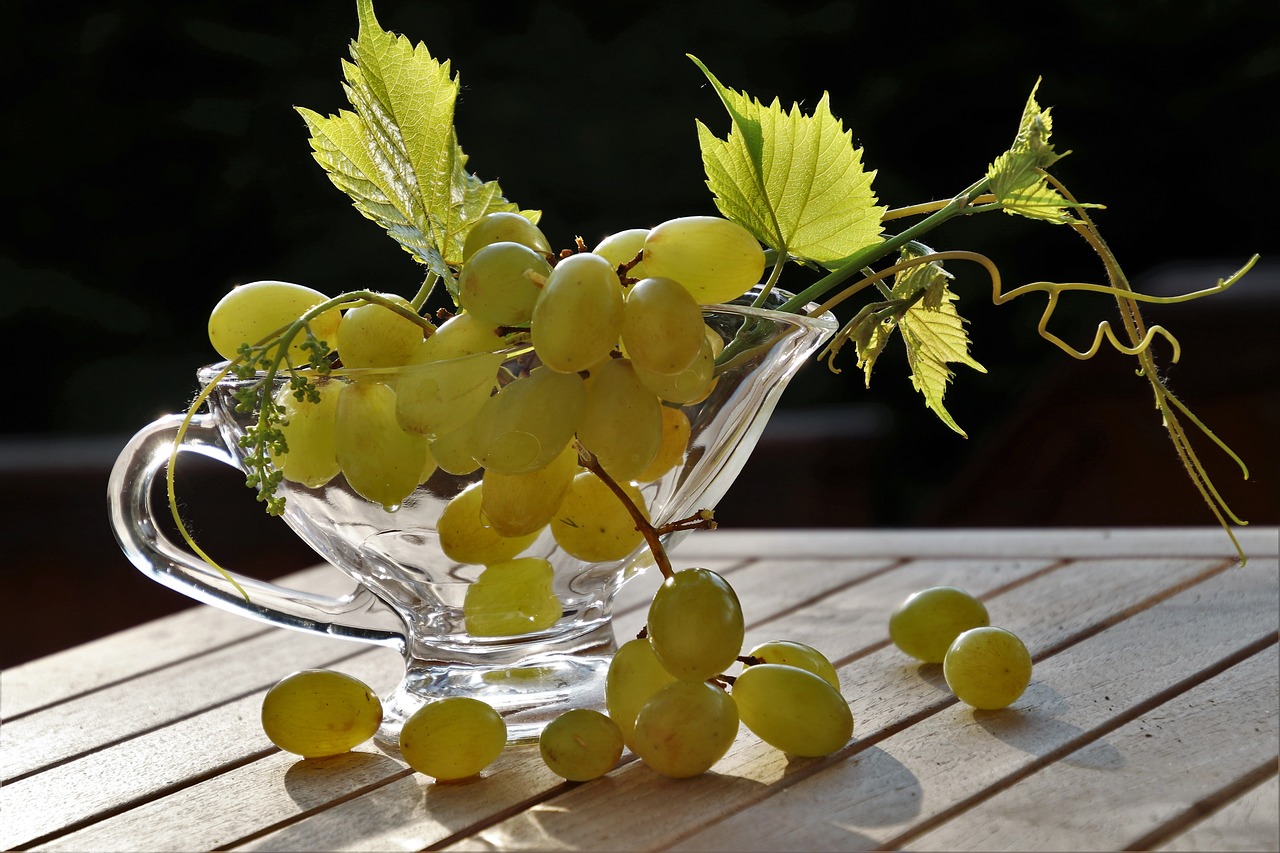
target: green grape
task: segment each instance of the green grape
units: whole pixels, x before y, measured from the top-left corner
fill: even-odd
[[[368,303],[347,310],[338,329],[337,348],[345,368],[376,368],[395,367],[406,363],[423,343],[424,330],[422,326],[391,309],[376,303]],[[389,300],[413,312],[412,304],[402,297],[392,294],[378,294]]]
[[[516,537],[503,536],[489,524],[482,511],[483,483],[473,483],[448,502],[437,520],[437,532],[442,552],[450,559],[463,564],[486,565],[510,560],[531,546],[537,537],[537,531]]]
[[[626,742],[630,745],[637,715],[646,702],[662,688],[677,680],[659,662],[647,638],[631,639],[619,647],[611,661],[607,672],[605,692],[608,713],[618,726]]]
[[[474,583],[468,586],[464,601],[463,611],[467,632],[474,636],[510,636],[534,632],[555,625],[564,609],[552,589],[554,570],[547,560],[535,557],[521,557],[488,565]]]
[[[621,501],[598,476],[588,470],[576,475],[565,494],[550,526],[556,542],[568,554],[586,562],[601,563],[622,559],[631,553],[644,540],[634,520]],[[644,498],[636,487],[628,483],[618,483],[619,487],[647,518]]]
[[[335,448],[338,461],[350,487],[363,497],[393,511],[418,487],[427,460],[428,446],[425,436],[404,431],[396,419],[396,394],[388,385],[375,382],[354,382],[342,386],[338,398],[335,420]]]
[[[486,566],[479,578],[468,587],[464,602],[463,612],[468,632],[475,636],[514,636],[544,629],[554,624],[563,613],[562,605],[553,591],[554,570],[547,560],[535,557],[520,557]]]
[[[498,372],[504,360],[504,355],[484,353],[436,361],[429,359],[426,345],[430,339],[410,357],[405,369],[396,372],[389,382],[397,393],[397,419],[404,430],[422,434],[432,439],[459,428],[475,417],[498,386]]]
[[[913,593],[891,614],[889,621],[890,638],[900,650],[913,657],[926,662],[941,663],[954,639],[964,630],[989,625],[988,613],[982,602],[963,590],[948,586],[940,586]]]
[[[261,710],[261,722],[267,737],[282,750],[308,758],[324,757],[345,753],[372,737],[382,722],[383,710],[379,698],[360,680],[342,673],[326,670],[305,670],[286,677],[271,688],[264,697]]]
[[[538,297],[531,317],[531,337],[534,348],[542,362],[553,370],[569,373],[590,369],[608,357],[618,340],[622,325],[624,298],[621,284],[615,271],[603,257],[589,253],[579,253],[563,259],[555,267]]]
[[[789,754],[808,757],[824,756],[844,746],[851,736],[854,723],[849,706],[837,689],[821,677],[805,669],[781,664],[758,664],[747,667],[736,679],[732,689],[742,723],[765,742]]]
[[[486,522],[501,536],[514,537],[537,533],[551,521],[579,468],[577,451],[571,443],[554,459],[540,470],[510,475],[487,469],[483,476],[483,496],[481,512]]]
[[[440,469],[456,476],[466,476],[479,469],[480,465],[471,453],[471,441],[473,430],[472,422],[468,422],[457,428],[437,436],[429,442],[429,449]]]
[[[687,405],[700,402],[707,397],[715,385],[715,356],[714,349],[710,341],[705,339],[697,355],[689,366],[678,373],[670,375],[653,372],[636,367],[636,373],[641,383],[660,399],[680,405]]]
[[[964,631],[952,642],[943,662],[943,673],[948,685],[957,698],[976,709],[994,710],[1006,707],[1018,699],[1029,684],[1032,671],[1032,662],[1026,647],[1016,635],[1002,628],[985,626]]]
[[[458,300],[462,307],[485,323],[495,326],[523,326],[529,324],[531,312],[551,269],[546,257],[537,251],[515,242],[495,242],[480,248],[465,264],[458,279]]]
[[[670,406],[661,406],[662,437],[657,454],[647,467],[633,478],[640,482],[650,482],[658,479],[682,462],[688,449],[691,433],[691,422],[682,409]]]
[[[279,332],[328,298],[323,293],[301,285],[278,281],[257,281],[235,287],[218,302],[211,312],[208,327],[209,340],[219,355],[228,360],[236,359],[241,344],[256,345],[273,333]],[[335,308],[309,322],[314,337],[333,346],[342,320],[341,312]],[[301,346],[306,340],[305,334],[300,334],[289,344],[288,357],[295,364],[309,364],[311,354]]]
[[[624,746],[623,737],[617,723],[598,711],[587,709],[573,709],[553,719],[543,730],[539,739],[540,752],[548,768],[558,775],[570,781],[587,781],[605,775],[617,765]]]
[[[664,667],[680,680],[702,681],[721,674],[733,664],[740,653],[744,636],[744,620],[741,607],[733,588],[718,574],[703,567],[680,570],[664,581],[655,594],[648,613],[648,636],[657,657]]]
[[[677,681],[660,689],[641,709],[636,719],[631,745],[632,749],[650,768],[663,775],[674,778],[686,778],[696,776],[706,771],[727,752],[737,734],[739,722],[735,701],[720,688],[704,681]]]
[[[838,691],[841,689],[838,675],[833,665],[822,653],[810,646],[799,642],[776,640],[758,645],[749,652],[748,656],[767,664],[781,664],[801,668],[822,678]]]
[[[463,247],[463,260],[464,264],[479,250],[491,244],[501,242],[513,242],[523,245],[544,255],[551,253],[550,245],[544,234],[533,221],[518,213],[504,211],[489,213],[482,217],[468,230]]]
[[[429,702],[410,716],[402,726],[399,741],[401,756],[414,770],[442,781],[464,779],[478,774],[498,757],[506,745],[507,731],[505,721],[491,706],[475,698],[455,696]]]
[[[577,432],[578,438],[586,448],[594,454],[605,471],[617,480],[634,480],[654,459],[662,443],[663,435],[662,407],[657,397],[640,382],[630,360],[622,358],[607,360],[592,371],[586,386],[586,404]]]
[[[291,388],[285,386],[277,393],[276,403],[283,408],[281,431],[287,446],[287,453],[273,458],[286,480],[311,488],[317,488],[326,484],[340,472],[336,451],[336,412],[341,384],[335,381],[320,379],[315,383],[319,401],[298,400]]]
[[[576,374],[558,373],[546,367],[537,367],[527,375],[510,382],[487,401],[472,423],[471,446],[472,454],[482,467],[504,474],[517,474],[537,470],[547,465],[566,448],[578,427],[586,402],[586,392],[581,377]]]
[[[605,258],[616,270],[619,266],[631,262],[641,253],[649,229],[638,228],[626,230],[610,235],[596,245],[592,252]],[[627,276],[633,279],[641,279],[648,276],[642,260],[629,269]]]
[[[625,301],[621,339],[627,354],[637,365],[650,372],[667,375],[677,374],[688,368],[703,347],[705,324],[700,306],[688,291],[675,280],[664,278],[644,278],[630,288]]]
[[[420,348],[421,352],[411,359],[411,363],[422,363],[457,358],[464,356],[496,352],[510,348],[504,336],[500,335],[496,327],[486,323],[475,315],[463,312],[455,315],[444,322],[428,337],[424,340]]]
[[[700,304],[728,302],[740,296],[760,281],[765,267],[765,255],[756,239],[746,230],[730,220],[711,216],[691,216],[669,220],[650,230],[644,244],[644,262],[649,275],[674,279],[686,288]]]

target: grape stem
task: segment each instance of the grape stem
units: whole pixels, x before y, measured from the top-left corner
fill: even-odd
[[[661,537],[678,531],[705,530],[716,529],[713,511],[706,509],[700,510],[685,518],[659,525],[652,524],[642,511],[626,493],[613,477],[606,472],[596,457],[575,438],[574,444],[579,456],[579,463],[598,477],[620,500],[635,523],[635,529],[641,533],[664,579],[673,577],[674,572]]]

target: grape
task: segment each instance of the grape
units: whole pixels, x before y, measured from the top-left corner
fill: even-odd
[[[419,486],[428,455],[427,441],[424,436],[404,431],[399,425],[396,416],[396,394],[388,385],[375,382],[355,382],[342,386],[337,403],[335,422],[335,448],[338,461],[350,487],[363,497],[380,505],[393,512]]]
[[[507,734],[506,724],[500,715],[488,704],[470,697],[454,696],[432,701],[419,709],[406,720],[401,730],[399,744],[402,757],[414,770],[442,781],[462,779],[476,775],[495,760],[505,747]]]
[[[650,482],[657,479],[682,462],[688,447],[691,434],[691,425],[688,417],[682,409],[669,406],[661,406],[662,424],[662,439],[657,453],[649,465],[633,479],[642,482]]]
[[[667,670],[681,680],[702,681],[720,674],[733,664],[740,653],[744,635],[744,618],[738,598],[730,585],[719,574],[704,568],[680,570],[665,580],[653,597],[648,614],[648,634],[657,658]]]
[[[506,340],[493,325],[488,324],[474,315],[464,312],[451,317],[439,326],[421,345],[420,352],[410,363],[422,363],[498,351],[508,348]]]
[[[546,466],[536,471],[508,476],[489,469],[483,475],[484,486],[481,513],[492,529],[502,536],[513,537],[535,533],[547,525],[554,515],[579,468],[577,449],[571,444]]]
[[[347,310],[337,333],[337,348],[345,368],[362,368],[395,367],[406,363],[423,343],[423,327],[391,309],[376,303],[369,303]],[[412,312],[412,304],[402,297],[391,294],[378,294]]]
[[[329,670],[304,670],[284,678],[267,692],[262,703],[261,718],[263,728],[270,741],[283,750],[308,758],[324,757],[344,753],[372,737],[381,724],[383,712],[380,700],[363,682],[349,675]]]
[[[523,326],[529,323],[532,310],[551,268],[544,255],[516,242],[497,242],[486,246],[476,252],[464,266],[458,280],[458,301],[464,309],[491,326]]]
[[[671,375],[685,370],[699,353],[703,345],[705,325],[701,309],[690,293],[675,280],[664,278],[644,278],[631,287],[625,299],[621,338],[627,354],[637,365],[652,373]]]
[[[757,658],[761,663],[772,664],[781,664],[801,668],[822,678],[838,691],[841,689],[837,672],[829,660],[819,651],[807,645],[798,642],[777,640],[758,645],[749,652],[749,657]]]
[[[590,369],[609,356],[617,342],[621,330],[624,305],[623,291],[616,272],[603,257],[589,253],[579,253],[561,260],[553,270],[534,305],[531,322],[532,344],[542,362],[553,370],[569,373]]]
[[[464,264],[480,249],[497,242],[513,242],[523,245],[544,255],[551,253],[550,244],[542,232],[534,222],[519,213],[505,211],[489,213],[483,216],[468,230],[463,247],[463,260]]]
[[[975,708],[983,710],[996,710],[1010,705],[1020,697],[1030,682],[1032,662],[1026,647],[1016,635],[1002,628],[984,626],[965,631],[958,636],[947,651],[943,664],[943,672],[948,685],[957,698]]]
[[[390,381],[397,394],[397,418],[402,428],[434,438],[459,428],[478,414],[498,385],[498,371],[504,359],[500,354],[484,353],[442,360],[429,360],[428,339],[409,359],[407,368],[396,372]]]
[[[631,740],[636,718],[641,708],[657,691],[676,680],[659,662],[647,638],[631,639],[619,648],[610,662],[606,678],[605,694],[608,713],[618,726],[628,744]]]
[[[941,663],[954,639],[966,629],[989,625],[988,612],[982,603],[964,590],[948,586],[940,586],[913,593],[890,615],[889,632],[894,645],[907,654],[925,662]]]
[[[471,452],[472,424],[469,422],[456,429],[436,436],[429,444],[429,449],[440,469],[457,476],[466,476],[481,468]]]
[[[714,387],[716,379],[714,374],[715,366],[714,350],[709,340],[704,340],[698,354],[690,365],[681,372],[670,375],[657,373],[636,367],[636,373],[641,383],[660,399],[676,404],[685,405],[702,402]]]
[[[621,501],[598,476],[588,470],[576,475],[565,494],[550,526],[555,540],[565,552],[585,562],[600,563],[622,559],[632,552],[643,540],[634,520]],[[633,503],[647,516],[644,500],[638,489],[628,483],[618,483]]]
[[[765,264],[764,253],[756,239],[742,227],[729,220],[711,216],[690,216],[670,220],[653,228],[645,239],[643,258],[648,275],[674,279],[686,288],[700,304],[727,302],[740,296],[761,280]]]
[[[312,308],[327,300],[324,294],[301,285],[278,281],[257,281],[235,287],[216,304],[210,315],[208,330],[210,342],[219,355],[228,360],[236,359],[241,344],[256,345],[273,333],[281,331]],[[333,346],[342,318],[340,311],[335,308],[310,321],[311,331],[316,338]],[[306,334],[298,334],[290,344],[287,357],[295,364],[310,363],[310,353],[302,347]]]
[[[624,744],[622,734],[617,724],[599,711],[588,709],[573,709],[553,719],[543,730],[539,739],[540,751],[544,761],[554,773],[571,781],[587,781],[604,775],[615,767],[621,756]]]
[[[662,775],[674,778],[688,778],[705,772],[727,752],[736,736],[739,722],[735,701],[718,687],[703,681],[677,681],[660,689],[641,709],[636,719],[631,745],[633,750],[651,768]]]
[[[625,230],[608,236],[595,247],[591,252],[605,258],[615,269],[624,264],[628,263],[640,255],[649,229],[638,228]],[[647,276],[643,260],[631,267],[627,274],[629,278],[641,279]]]
[[[824,756],[844,746],[851,736],[854,723],[849,707],[838,690],[820,676],[801,668],[782,664],[758,664],[747,667],[733,683],[733,695],[743,724],[765,742],[789,754],[808,757]]]
[[[596,456],[602,467],[617,480],[635,479],[653,460],[662,444],[663,432],[662,407],[657,397],[641,383],[629,359],[609,359],[592,371],[586,387],[586,405],[576,434],[583,445]]]
[[[517,474],[537,470],[547,465],[561,453],[573,437],[585,408],[586,394],[581,377],[576,374],[558,373],[546,367],[538,367],[528,374],[509,383],[487,401],[472,423],[471,451],[481,466],[505,474]]]
[[[486,565],[510,560],[528,548],[538,536],[536,532],[514,537],[503,536],[487,522],[482,512],[483,483],[473,483],[446,504],[437,521],[437,531],[442,552],[450,559],[465,564]]]
[[[529,633],[550,627],[558,621],[563,611],[562,605],[551,589],[555,571],[547,560],[535,557],[522,557],[487,566],[474,583],[469,585],[465,595],[463,611],[467,632],[474,636],[508,636]]]
[[[336,451],[336,410],[341,384],[334,381],[320,379],[316,384],[319,401],[298,400],[290,386],[281,387],[275,402],[283,408],[281,430],[288,452],[273,459],[287,480],[312,488],[317,488],[329,482],[340,471]]]

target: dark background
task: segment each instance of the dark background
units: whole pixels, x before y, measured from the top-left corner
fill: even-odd
[[[1237,288],[1213,300],[1148,312],[1182,337],[1184,361],[1168,373],[1174,389],[1252,465],[1247,482],[1205,441],[1201,453],[1228,501],[1254,524],[1277,524],[1277,326],[1275,109],[1280,100],[1280,6],[1271,1],[1060,3],[1028,19],[1024,4],[836,2],[450,3],[384,0],[376,5],[382,26],[423,42],[462,75],[457,127],[473,171],[500,182],[511,200],[544,211],[543,228],[557,246],[685,214],[714,212],[702,175],[693,119],[724,135],[728,118],[686,53],[697,54],[728,86],[810,109],[824,91],[863,151],[881,201],[892,207],[950,196],[975,179],[1012,138],[1026,95],[1041,76],[1040,104],[1053,107],[1057,149],[1075,151],[1054,170],[1079,197],[1108,205],[1095,219],[1140,290],[1200,289],[1260,252],[1264,263]],[[339,64],[356,32],[355,0],[304,3],[117,2],[106,7],[16,4],[0,37],[9,69],[1,144],[9,215],[0,235],[0,332],[20,370],[7,384],[0,463],[6,546],[3,569],[4,666],[187,603],[133,571],[109,535],[103,498],[109,465],[129,434],[158,415],[183,408],[194,392],[194,368],[215,358],[203,335],[209,309],[232,284],[266,277],[300,282],[332,294],[361,286],[412,294],[420,275],[410,257],[352,208],[312,160],[296,104],[328,114],[344,107]],[[961,307],[985,375],[963,370],[946,398],[968,441],[942,427],[910,388],[900,347],[883,356],[868,392],[849,354],[839,377],[815,363],[793,385],[744,478],[718,509],[723,526],[980,526],[1213,523],[1181,471],[1130,360],[1108,353],[1079,364],[1035,337],[1040,297],[993,308],[987,282],[972,269],[957,269]],[[313,557],[259,510],[232,473],[192,463],[188,491],[197,531],[210,531],[230,564],[263,577],[306,565]],[[1007,280],[1103,280],[1096,257],[1065,229],[993,215],[949,225],[930,239],[935,248],[978,248],[999,263]],[[1105,298],[1066,299],[1053,328],[1082,347],[1115,306]]]

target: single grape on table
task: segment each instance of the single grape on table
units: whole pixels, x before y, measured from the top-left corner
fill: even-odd
[[[952,586],[939,586],[913,593],[891,614],[889,621],[890,638],[898,648],[910,656],[929,663],[941,663],[953,641],[964,631],[990,624],[986,605],[965,591]]]
[[[304,670],[286,677],[271,688],[264,697],[261,709],[261,721],[264,732],[275,745],[286,751],[307,758],[327,757],[347,752],[373,737],[383,719],[382,703],[375,693],[359,679],[332,670]]]

